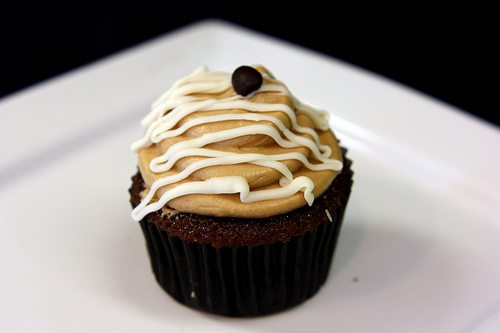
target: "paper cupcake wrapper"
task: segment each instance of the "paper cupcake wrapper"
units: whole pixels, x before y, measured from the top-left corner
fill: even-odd
[[[190,307],[211,313],[236,317],[263,315],[283,310],[303,302],[315,294],[326,280],[330,268],[343,218],[344,209],[340,209],[333,215],[333,220],[299,237],[295,237],[285,243],[281,242],[268,246],[244,247],[226,247],[216,248],[208,244],[204,245],[196,242],[187,243],[176,237],[169,237],[167,233],[145,219],[140,222],[144,234],[153,272],[160,286],[177,301]]]

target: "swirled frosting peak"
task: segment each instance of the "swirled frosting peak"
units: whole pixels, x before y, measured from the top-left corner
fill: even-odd
[[[151,112],[140,122],[145,129],[144,136],[132,144],[132,150],[139,154],[138,165],[146,186],[141,203],[132,211],[132,218],[139,220],[149,213],[157,210],[186,212],[206,215],[248,218],[262,218],[288,212],[308,204],[312,205],[314,200],[325,191],[342,168],[342,155],[335,137],[328,127],[328,114],[301,102],[291,94],[283,83],[277,80],[263,66],[252,66],[262,77],[262,83],[253,91],[237,94],[238,87],[234,87],[231,73],[212,71],[202,66],[189,75],[179,80],[153,103]]]

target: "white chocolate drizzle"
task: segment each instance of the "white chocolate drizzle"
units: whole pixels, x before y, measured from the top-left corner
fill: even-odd
[[[159,173],[171,170],[180,159],[194,156],[203,158],[192,163],[182,171],[168,175],[155,181],[141,202],[132,212],[133,219],[139,221],[149,213],[162,209],[170,200],[190,194],[239,194],[240,202],[247,203],[288,197],[302,191],[307,204],[311,205],[314,200],[313,190],[316,184],[308,177],[302,176],[295,177],[282,160],[299,160],[304,167],[314,171],[327,170],[339,172],[342,168],[342,161],[331,158],[332,150],[329,146],[321,143],[316,130],[324,131],[328,130],[328,114],[304,104],[294,97],[283,84],[264,84],[256,91],[243,98],[238,95],[222,98],[199,97],[199,94],[220,94],[231,88],[231,73],[209,71],[204,65],[189,75],[179,80],[152,104],[152,110],[140,123],[146,129],[143,137],[132,144],[131,149],[136,152],[169,138],[177,137],[195,126],[232,120],[255,122],[255,124],[209,133],[173,144],[162,154],[152,159],[149,165],[151,172]],[[279,181],[279,187],[265,190],[251,190],[246,178],[238,175],[213,178],[200,181],[184,181],[193,173],[204,168],[223,165],[232,165],[245,163],[268,167],[278,171],[282,176]],[[297,152],[289,152],[277,154],[262,154],[251,150],[247,153],[237,153],[230,151],[207,149],[207,145],[244,136],[256,134],[264,135],[273,139],[278,146],[285,148],[306,147],[316,163],[311,163],[304,154]],[[273,92],[290,96],[294,102],[295,110],[286,104],[276,103],[257,103],[249,100],[253,95],[263,92]],[[180,121],[195,112],[216,110],[228,110],[224,114],[197,116],[179,125]],[[304,113],[312,120],[315,128],[300,126],[297,121],[298,113]],[[290,122],[290,129],[279,119],[267,113],[280,111],[286,114]],[[159,188],[180,182],[175,186],[170,188],[158,198],[155,197]],[[266,73],[261,74],[271,82],[277,82]],[[233,113],[235,109],[248,111],[245,113]]]

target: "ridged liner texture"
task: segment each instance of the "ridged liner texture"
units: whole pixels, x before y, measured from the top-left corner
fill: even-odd
[[[288,242],[280,242],[275,245],[250,247],[226,247],[216,248],[208,244],[200,244],[196,242],[187,243],[176,237],[169,237],[166,232],[143,219],[140,223],[144,234],[153,271],[160,286],[176,300],[190,307],[204,311],[229,316],[244,316],[261,315],[280,311],[303,302],[317,292],[327,277],[337,241],[343,215],[339,213],[333,222],[319,226],[317,230],[310,232],[301,237],[294,237]]]
[[[215,314],[236,317],[258,316],[278,312],[299,304],[313,296],[324,283],[328,275],[337,243],[352,183],[351,161],[346,159],[344,169],[341,175],[348,178],[348,193],[344,193],[343,203],[330,214],[331,220],[321,224],[314,230],[308,231],[300,236],[294,236],[285,242],[279,241],[272,245],[242,246],[233,247],[229,246],[215,247],[210,244],[201,244],[195,241],[187,242],[176,236],[172,237],[154,223],[148,222],[148,215],[140,222],[154,275],[162,288],[177,301],[192,308]]]

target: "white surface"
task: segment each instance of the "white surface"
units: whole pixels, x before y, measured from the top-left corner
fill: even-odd
[[[171,33],[0,100],[0,331],[79,332],[100,331],[189,332],[368,332],[491,332],[500,330],[500,223],[499,130],[438,101],[386,79],[331,58],[218,21],[206,21]],[[280,314],[254,319],[232,319],[204,314],[177,304],[158,287],[150,270],[141,231],[131,218],[127,192],[136,159],[128,146],[142,134],[138,121],[148,112],[150,103],[177,79],[205,63],[211,69],[231,71],[239,65],[256,63],[266,65],[298,97],[332,112],[332,126],[354,160],[355,184],[333,268],[326,284],[315,297],[300,306]]]

